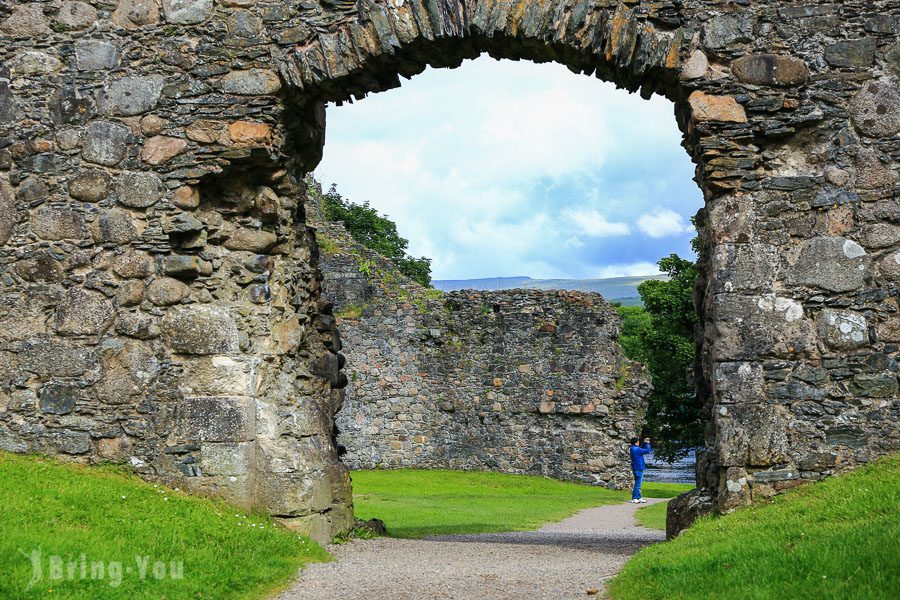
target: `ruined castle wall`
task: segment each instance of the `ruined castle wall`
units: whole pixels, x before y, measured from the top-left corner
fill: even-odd
[[[272,2],[261,0],[19,0],[0,3],[0,448],[131,463],[145,476],[220,495],[283,516],[322,538],[351,524],[350,482],[333,444],[334,389],[344,384],[333,318],[319,301],[317,250],[305,223],[301,178],[319,162],[325,137],[324,103],[387,89],[431,66],[454,66],[485,51],[496,57],[551,61],[647,95],[658,92],[671,99],[707,205],[700,215],[702,281],[697,289],[702,365],[698,379],[708,407],[709,429],[698,482],[716,510],[727,511],[806,480],[824,477],[900,447],[898,375],[900,255],[900,94],[898,72],[900,8],[892,0],[846,0],[840,3],[611,0]]]
[[[335,303],[349,381],[336,421],[343,462],[351,468],[442,468],[536,474],[621,488],[630,478],[627,450],[629,437],[638,434],[650,386],[641,366],[624,357],[617,341],[620,325],[617,311],[597,294],[559,291],[512,290],[493,292],[461,291],[446,294],[421,288],[401,275],[391,263],[354,243],[338,224],[321,224],[316,233],[326,251],[322,253],[323,297]]]

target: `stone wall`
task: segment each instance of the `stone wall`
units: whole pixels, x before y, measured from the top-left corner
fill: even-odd
[[[349,468],[384,468],[407,467],[464,469],[536,474],[615,487],[626,485],[630,477],[627,449],[630,437],[638,434],[650,385],[640,365],[625,359],[617,342],[620,324],[617,312],[597,294],[530,290],[441,292],[422,288],[406,278],[388,261],[355,243],[338,223],[317,223],[323,274],[323,298],[333,301],[350,383],[341,393],[345,398],[336,418],[343,461]]]
[[[350,483],[334,449],[332,388],[343,384],[333,320],[319,299],[316,249],[304,222],[302,190],[294,183],[318,164],[325,138],[325,102],[361,98],[432,66],[453,66],[478,55],[555,62],[648,96],[657,92],[671,99],[707,205],[700,215],[703,275],[696,296],[702,322],[699,383],[708,402],[710,430],[698,482],[716,509],[725,512],[803,480],[823,477],[899,447],[897,372],[900,266],[898,10],[893,0],[847,0],[837,3],[779,1],[519,0],[512,2],[437,0],[310,2],[251,0],[50,0],[0,3],[0,448],[131,462],[141,473],[268,510],[322,537],[351,523]]]

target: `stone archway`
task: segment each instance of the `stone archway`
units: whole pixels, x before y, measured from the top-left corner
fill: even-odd
[[[697,289],[703,359],[699,380],[710,411],[708,446],[698,482],[722,512],[812,478],[824,476],[900,446],[897,422],[898,281],[900,277],[900,221],[896,168],[900,114],[897,86],[897,9],[882,1],[808,6],[756,1],[725,7],[716,2],[623,0],[476,2],[435,1],[278,3],[232,0],[120,0],[116,7],[79,1],[17,4],[0,8],[0,403],[0,448],[130,462],[141,474],[270,511],[323,539],[352,520],[349,480],[333,449],[331,388],[342,386],[340,344],[328,306],[319,301],[316,249],[304,219],[301,177],[318,163],[324,138],[324,103],[385,89],[428,65],[451,66],[485,51],[499,57],[556,61],[644,94],[661,93],[672,99],[706,200],[701,226],[703,279]]]

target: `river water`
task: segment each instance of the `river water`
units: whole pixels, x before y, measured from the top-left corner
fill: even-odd
[[[695,484],[695,470],[696,458],[695,451],[691,450],[687,456],[670,464],[660,459],[656,459],[652,453],[644,457],[648,467],[645,473],[645,481],[656,482],[679,483]]]

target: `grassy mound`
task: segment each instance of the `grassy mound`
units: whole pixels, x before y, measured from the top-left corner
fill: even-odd
[[[390,536],[405,538],[420,538],[428,535],[517,531],[534,529],[546,523],[561,520],[587,507],[627,501],[631,491],[616,491],[581,484],[564,482],[539,477],[479,472],[403,469],[401,470],[353,471],[354,500],[357,516],[366,519],[376,517],[384,520]],[[692,487],[687,485],[645,482],[643,490],[646,497],[672,497]]]
[[[70,465],[46,458],[0,453],[0,558],[4,567],[0,583],[0,598],[132,599],[261,598],[292,580],[303,563],[327,560],[329,555],[313,543],[274,525],[267,517],[239,511],[222,502],[189,496],[164,487],[149,484],[116,468]]]
[[[609,593],[613,599],[662,599],[671,600],[739,597],[743,599],[812,598],[882,599],[896,597],[900,582],[900,456],[886,458],[849,474],[800,488],[775,498],[767,504],[756,506],[719,518],[703,518],[673,541],[645,548],[634,557],[611,583]]]

